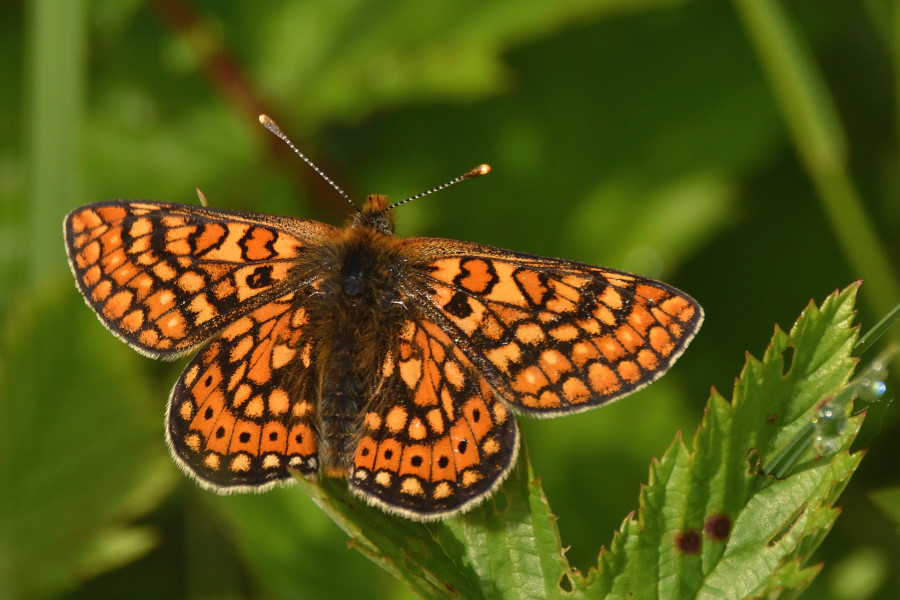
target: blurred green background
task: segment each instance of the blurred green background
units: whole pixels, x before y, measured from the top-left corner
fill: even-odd
[[[216,497],[188,481],[169,459],[162,436],[166,398],[185,361],[169,364],[144,359],[109,335],[85,306],[67,269],[60,224],[65,213],[79,205],[115,197],[194,203],[199,185],[213,206],[344,222],[347,206],[255,121],[265,111],[358,202],[374,191],[400,199],[438,184],[484,161],[493,165],[493,174],[401,208],[397,234],[450,237],[629,270],[664,279],[696,296],[708,313],[701,334],[670,374],[647,390],[611,407],[573,417],[522,424],[529,451],[558,520],[571,563],[585,572],[636,502],[651,457],[661,455],[677,431],[692,437],[711,385],[728,395],[747,351],[760,355],[775,323],[788,328],[807,302],[862,278],[859,319],[865,331],[898,301],[900,50],[899,2],[603,0],[456,2],[137,0],[0,2],[0,318],[0,597],[407,598],[406,589],[345,544],[346,537],[296,488],[255,496]],[[899,484],[897,407],[874,406],[857,445],[870,451],[839,503],[844,512],[814,560],[827,563],[807,597],[834,599],[894,598],[900,589],[897,526],[870,499],[871,491]]]

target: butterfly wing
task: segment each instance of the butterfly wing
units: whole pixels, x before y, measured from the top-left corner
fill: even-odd
[[[191,360],[172,391],[167,410],[167,441],[178,464],[205,487],[221,493],[236,491],[261,491],[279,481],[290,477],[289,468],[313,477],[318,470],[318,448],[314,420],[316,403],[314,382],[316,343],[309,331],[309,317],[304,306],[310,288],[286,294],[255,309],[231,323]]]
[[[112,201],[80,207],[65,218],[64,230],[70,266],[86,301],[114,334],[142,353],[159,358],[174,358],[200,347],[200,352],[191,360],[170,395],[167,416],[167,440],[178,465],[206,487],[219,491],[258,490],[289,476],[288,467],[312,476],[319,466],[314,425],[314,345],[304,304],[321,277],[312,254],[340,232],[319,222],[173,204],[137,201]]]
[[[411,260],[401,282],[402,291],[435,323],[450,334],[464,354],[496,390],[519,411],[541,417],[572,413],[602,405],[638,390],[662,376],[684,350],[703,322],[703,310],[691,297],[666,284],[632,274],[594,266],[512,252],[470,243],[436,239],[412,238],[402,242]]]
[[[518,430],[513,416],[444,330],[427,320],[409,319],[403,323],[399,335],[382,361],[380,380],[369,404],[349,480],[351,490],[384,510],[416,520],[436,520],[464,510],[488,495],[504,480],[515,460],[518,446]]]
[[[307,251],[340,234],[335,228],[313,221],[163,203],[118,200],[84,206],[67,215],[63,226],[69,263],[82,295],[108,329],[139,352],[157,358],[174,358],[191,351],[232,320],[284,293],[286,284],[297,289],[317,275],[297,268]]]

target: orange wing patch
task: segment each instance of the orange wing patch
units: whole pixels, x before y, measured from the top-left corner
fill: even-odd
[[[68,214],[64,225],[69,261],[81,292],[104,324],[116,335],[142,353],[157,357],[178,356],[198,346],[226,323],[284,291],[284,285],[293,274],[291,269],[307,248],[339,234],[335,228],[316,222],[150,202],[115,201],[87,206]]]
[[[601,405],[638,390],[661,376],[683,351],[702,323],[703,311],[692,298],[666,284],[635,275],[592,266],[525,255],[462,242],[411,239],[403,244],[417,258],[403,289],[420,302],[425,313],[456,340],[459,347],[503,398],[521,411],[538,417],[575,412]]]
[[[365,415],[363,430],[349,479],[350,488],[367,501],[388,511],[420,520],[433,520],[464,509],[489,494],[502,482],[515,460],[518,444],[518,430],[514,418],[448,336],[440,328],[426,321],[411,321],[405,323],[394,350],[384,360],[383,379],[369,405],[380,408]]]
[[[222,492],[258,489],[290,477],[289,468],[314,477],[318,469],[318,445],[311,406],[315,402],[312,366],[284,359],[304,351],[314,356],[313,342],[303,328],[295,324],[304,322],[297,314],[303,312],[304,292],[292,292],[260,307],[229,325],[191,361],[174,388],[169,401],[167,421],[167,440],[180,466],[204,486]]]

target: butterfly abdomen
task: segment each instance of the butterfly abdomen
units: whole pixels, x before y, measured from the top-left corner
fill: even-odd
[[[337,247],[334,264],[313,299],[313,310],[322,317],[315,319],[324,330],[319,333],[319,339],[324,340],[316,360],[319,397],[317,421],[321,470],[325,475],[346,477],[352,465],[368,404],[382,367],[384,341],[396,337],[404,307],[401,301],[394,278],[398,262],[394,239],[365,226],[349,228],[344,239]]]

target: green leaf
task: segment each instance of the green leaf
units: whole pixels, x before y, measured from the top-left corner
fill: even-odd
[[[758,466],[808,424],[822,399],[837,392],[848,381],[855,363],[850,354],[858,332],[852,325],[856,285],[829,297],[820,308],[810,304],[788,334],[777,329],[761,361],[749,356],[730,403],[714,391],[690,450],[677,437],[662,459],[653,465],[649,483],[642,493],[638,517],[627,521],[607,552],[601,552],[598,575],[588,590],[594,597],[663,598],[739,598],[798,593],[812,580],[819,568],[803,566],[834,522],[838,512],[833,505],[862,456],[846,451],[861,423],[861,417],[852,417],[835,453],[827,456],[810,456],[782,481],[762,476]]]
[[[403,518],[386,515],[350,494],[345,483],[338,480],[326,480],[319,486],[298,477],[298,482],[340,527],[353,538],[353,547],[402,580],[414,591],[424,597],[495,598],[499,597],[536,598],[554,597],[561,594],[559,583],[568,571],[552,514],[538,484],[534,479],[524,448],[522,456],[508,479],[492,499],[461,516],[435,523],[416,523]]]

